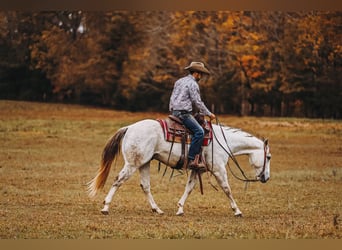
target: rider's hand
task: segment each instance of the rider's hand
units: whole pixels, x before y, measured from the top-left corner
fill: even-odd
[[[214,115],[213,113],[209,116],[210,120],[212,120],[216,119],[215,113]]]

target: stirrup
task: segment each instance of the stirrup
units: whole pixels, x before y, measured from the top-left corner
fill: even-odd
[[[206,165],[201,161],[199,161],[200,156],[197,154],[195,157],[195,159],[190,161],[188,165],[188,168],[192,170],[204,170],[206,169]]]

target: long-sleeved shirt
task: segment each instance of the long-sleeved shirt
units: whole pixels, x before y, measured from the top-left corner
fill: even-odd
[[[201,114],[210,116],[212,114],[205,105],[201,99],[200,92],[198,84],[193,76],[190,74],[182,78],[181,78],[175,82],[174,87],[172,94],[170,98],[169,109],[170,111],[177,110],[182,110],[186,111],[191,112],[193,105],[196,106]]]

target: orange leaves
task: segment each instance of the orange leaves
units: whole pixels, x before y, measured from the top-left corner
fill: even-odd
[[[256,64],[255,63],[257,59],[258,58],[254,55],[244,55],[241,57],[241,61],[243,65],[243,66],[247,66],[252,64]]]
[[[71,19],[69,12],[58,11],[46,13],[36,13],[32,15],[0,14],[0,38],[12,46],[12,53],[24,54],[26,49],[30,54],[19,58],[29,58],[34,70],[41,70],[51,83],[57,93],[77,88],[91,95],[96,94],[107,96],[107,103],[126,101],[133,104],[142,84],[145,92],[141,99],[154,91],[159,95],[168,95],[169,87],[176,78],[187,73],[183,67],[194,60],[200,60],[206,63],[212,74],[202,86],[203,90],[213,102],[218,102],[212,87],[216,84],[221,84],[222,78],[230,88],[245,86],[251,87],[241,90],[243,99],[256,89],[266,92],[271,89],[280,94],[298,93],[314,86],[314,81],[329,82],[337,81],[342,51],[341,43],[342,37],[339,31],[341,16],[339,12],[317,12],[229,11],[152,11],[72,12]],[[12,30],[8,29],[6,17],[12,19]],[[20,31],[21,25],[25,25],[26,32]],[[79,33],[80,22],[85,29]]]
[[[233,28],[235,24],[234,20],[230,15],[222,24],[222,28],[228,30],[232,29]]]
[[[263,73],[260,69],[260,63],[258,58],[254,55],[242,55],[240,59],[242,67],[243,67],[248,77],[252,79],[256,79],[259,77],[263,75]]]

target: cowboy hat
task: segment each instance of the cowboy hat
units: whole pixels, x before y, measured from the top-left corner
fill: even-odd
[[[191,71],[201,72],[206,74],[210,74],[209,70],[208,70],[202,62],[191,62],[189,66],[185,67],[184,69]]]

